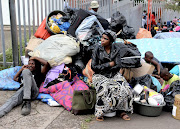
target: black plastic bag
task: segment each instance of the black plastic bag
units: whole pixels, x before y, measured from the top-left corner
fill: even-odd
[[[117,36],[118,38],[127,39],[135,39],[135,33],[134,35],[135,31],[134,28],[129,26],[124,26],[121,33]]]
[[[178,80],[173,82],[172,82],[170,86],[163,95],[164,95],[164,99],[166,103],[166,107],[165,105],[164,110],[168,111],[172,111],[174,102],[174,99],[176,94],[180,94],[180,81]]]
[[[60,19],[64,22],[69,22],[71,25],[72,22],[72,20],[73,22],[77,15],[77,12],[80,10],[75,8],[68,8],[70,7],[66,8],[68,7],[64,8],[63,12],[67,13],[66,14],[66,16],[64,16]]]
[[[125,16],[123,15],[118,11],[116,13],[112,14],[111,19],[110,27],[111,25],[111,30],[117,33],[122,29],[123,29],[124,26],[127,26],[127,22]]]
[[[137,84],[143,85],[148,87],[149,88],[155,90],[153,91],[157,91],[157,87],[153,84],[151,77],[149,74],[147,74],[145,75],[140,77],[134,78],[132,78],[129,84],[133,87]]]

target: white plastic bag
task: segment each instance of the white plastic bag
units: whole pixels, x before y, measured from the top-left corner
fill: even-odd
[[[79,43],[77,43],[75,39],[66,35],[58,34],[60,35],[55,35],[51,36],[44,41],[36,48],[35,48],[33,52],[27,53],[31,56],[34,56],[42,58],[46,60],[47,60],[51,67],[59,65],[66,62],[62,62],[69,57],[70,57],[77,54],[80,50]]]
[[[95,15],[91,15],[93,16],[86,17],[79,26],[76,30],[75,34],[78,39],[82,41],[89,39],[93,33],[92,27],[94,23],[95,24],[96,23],[97,24],[96,27],[96,31],[97,29],[101,36],[102,34],[104,31],[104,30],[101,24],[98,20],[96,16]]]

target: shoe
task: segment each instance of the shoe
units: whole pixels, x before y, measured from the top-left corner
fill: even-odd
[[[30,114],[31,110],[31,101],[24,101],[22,107],[21,111],[21,115],[24,115],[25,116]]]
[[[105,120],[104,119],[103,117],[96,117],[96,120],[101,122]]]
[[[120,115],[120,116],[123,120],[128,121],[130,120],[130,117],[124,112],[123,111]]]

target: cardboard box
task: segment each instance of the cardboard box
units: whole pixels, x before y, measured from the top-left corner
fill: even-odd
[[[121,67],[120,72],[122,75],[123,77],[124,75],[124,78],[128,81],[126,82],[130,82],[131,78],[132,78],[134,73],[131,71],[131,68],[122,68]]]
[[[172,116],[176,119],[180,120],[180,94],[176,94],[178,95],[175,95],[175,98],[172,112]]]
[[[38,38],[37,38],[34,36],[32,36],[28,43],[27,47],[26,48],[27,50],[31,51],[35,50],[33,49],[35,48],[45,40]]]
[[[150,76],[153,72],[155,68],[153,65],[147,63],[143,60],[141,60],[141,64],[142,66],[138,68],[131,68],[132,73],[133,71],[133,76],[134,78],[143,76],[147,74],[150,74]]]

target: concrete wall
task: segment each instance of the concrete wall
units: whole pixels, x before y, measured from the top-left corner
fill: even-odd
[[[175,11],[171,10],[169,10],[165,9],[164,12],[163,18],[162,16],[163,21],[172,21],[175,17],[180,18],[180,12]]]
[[[141,28],[142,11],[142,5],[140,5],[133,7],[133,3],[131,1],[127,2],[129,1],[123,1],[121,2],[120,2],[116,4],[113,5],[112,8],[113,9],[112,12],[113,13],[117,11],[121,11],[119,12],[121,13],[126,17],[127,23],[127,24],[135,29],[135,34],[137,34],[139,30],[140,26]]]

